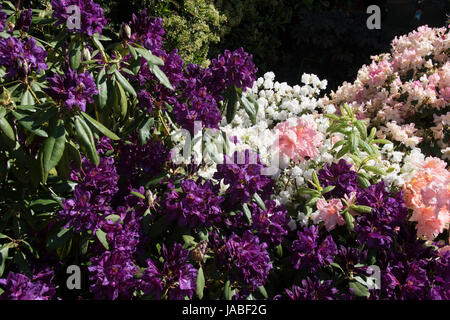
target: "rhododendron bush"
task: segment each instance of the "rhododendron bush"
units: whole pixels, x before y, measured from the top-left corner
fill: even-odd
[[[280,84],[271,71],[257,79],[257,68],[245,49],[227,50],[211,60],[209,67],[185,63],[176,50],[166,51],[162,19],[149,16],[145,9],[123,22],[119,30],[110,30],[101,7],[91,0],[52,0],[45,10],[23,8],[6,0],[0,8],[0,181],[0,299],[168,299],[172,300],[199,299],[450,299],[449,242],[450,174],[445,161],[448,147],[448,29],[423,28],[394,40],[392,54],[376,57],[371,65],[362,68],[354,84],[345,84],[328,98],[320,96],[328,82],[305,72],[299,85]],[[81,20],[77,28],[70,20],[69,6],[79,6]],[[69,286],[68,274],[79,267],[82,278],[77,286]]]

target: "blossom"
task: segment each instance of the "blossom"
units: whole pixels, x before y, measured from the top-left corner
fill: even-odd
[[[91,37],[96,33],[101,35],[103,27],[106,25],[107,21],[104,16],[103,10],[100,5],[97,4],[91,0],[51,0],[51,4],[54,11],[53,12],[52,17],[57,19],[56,26],[67,24],[68,19],[70,19],[74,11],[70,10],[71,6],[77,6],[80,13],[80,24],[79,29],[76,25],[73,29],[68,30],[74,30],[79,33],[86,34]]]
[[[209,226],[220,221],[222,212],[221,205],[223,201],[223,197],[217,195],[218,193],[218,186],[215,186],[209,181],[203,183],[194,181],[189,179],[185,179],[180,182],[182,191],[179,193],[175,191],[173,185],[169,183],[170,192],[166,194],[165,199],[164,211],[171,220],[176,219],[181,226],[188,225],[191,227],[204,226],[202,225]]]
[[[245,285],[249,287],[252,291],[264,284],[264,282],[268,276],[269,272],[273,267],[267,250],[267,244],[263,242],[261,243],[258,237],[254,235],[248,229],[241,238],[235,234],[231,235],[225,242],[221,241],[219,245],[217,260],[218,265],[223,265],[227,269],[231,271],[233,279],[240,281]]]
[[[233,155],[233,158],[226,156],[223,164],[217,165],[217,171],[214,175],[214,179],[223,180],[224,183],[229,185],[226,191],[226,200],[225,204],[230,207],[240,204],[248,202],[253,194],[257,193],[265,199],[273,193],[273,182],[271,178],[260,173],[264,166],[258,163],[257,155],[247,150],[243,152],[236,151]]]
[[[317,156],[318,152],[318,147],[320,147],[323,139],[323,135],[315,130],[312,123],[301,118],[298,118],[294,124],[289,120],[274,126],[279,139],[277,147],[280,149],[281,155],[293,160],[296,164],[299,160],[299,156],[303,159],[311,159]]]
[[[347,163],[344,159],[340,159],[338,163],[325,164],[324,168],[318,171],[318,177],[320,182],[323,187],[334,186],[335,188],[329,192],[325,194],[328,197],[342,198],[346,195],[352,194],[352,192],[358,192],[359,190],[358,177],[355,171],[351,170],[351,164]]]
[[[94,80],[88,70],[83,73],[79,73],[70,69],[62,76],[60,74],[54,73],[52,77],[48,77],[47,80],[49,84],[49,88],[44,89],[46,93],[66,107],[68,110],[72,110],[74,107],[78,107],[82,111],[86,111],[86,102],[93,103],[94,101],[93,96],[99,94]]]
[[[139,43],[143,45],[154,54],[159,55],[162,44],[162,36],[166,33],[162,27],[162,18],[152,18],[147,14],[147,9],[142,9],[138,15],[132,14],[132,21],[129,22],[129,26],[131,30],[131,35],[130,40]]]
[[[287,289],[285,291],[290,300],[333,300],[337,298],[338,290],[332,286],[332,280],[321,281],[317,279],[308,277],[301,282],[301,286],[294,285],[291,290]]]
[[[404,189],[405,199],[408,206],[413,208],[413,214],[409,221],[417,221],[417,232],[419,237],[424,237],[428,239],[433,239],[447,227],[450,222],[450,173],[446,168],[445,162],[437,158],[429,157],[419,164],[419,169],[412,179],[405,184]]]
[[[327,231],[331,231],[335,228],[336,224],[340,226],[346,224],[342,216],[339,211],[343,208],[342,203],[340,199],[332,199],[327,202],[325,199],[321,198],[317,200],[316,205],[319,212],[315,219],[315,224],[321,221],[325,222],[325,224]]]
[[[0,32],[3,32],[5,29],[5,25],[7,16],[5,12],[2,11],[2,4],[0,4]]]
[[[15,29],[17,30],[21,30],[27,32],[29,29],[32,23],[32,9],[24,9],[26,10],[22,10],[16,22]]]
[[[55,294],[55,287],[52,282],[54,276],[53,271],[45,270],[30,278],[20,273],[9,272],[7,277],[3,279],[0,279],[0,284],[3,288],[4,292],[0,296],[0,300],[51,300]]]
[[[288,225],[290,221],[285,206],[277,206],[275,201],[271,200],[267,200],[264,202],[266,210],[261,209],[256,203],[252,203],[249,207],[252,215],[252,227],[257,230],[257,233],[260,239],[270,244],[276,245],[281,243],[283,239],[288,233],[289,228]]]
[[[35,71],[40,72],[47,69],[47,65],[45,61],[48,53],[41,47],[36,45],[36,41],[32,38],[22,41],[13,37],[0,39],[0,66],[6,66],[6,78],[24,78],[32,72]]]
[[[293,253],[291,260],[296,270],[304,268],[313,272],[317,271],[317,269],[330,263],[333,261],[333,257],[337,254],[337,247],[331,235],[328,235],[324,240],[319,243],[319,230],[317,226],[312,225],[312,226],[305,228],[301,231],[297,232],[298,239],[293,241],[291,246],[291,250]]]
[[[91,281],[90,290],[96,299],[105,299],[114,300],[119,298],[122,299],[130,299],[138,283],[134,276],[137,272],[137,268],[133,262],[125,255],[120,251],[114,250],[116,251],[106,251],[99,256],[91,258],[90,260],[92,264],[88,267],[89,273],[89,280]]]
[[[234,85],[236,87],[245,90],[252,87],[256,77],[257,68],[255,66],[252,61],[252,55],[245,52],[242,47],[234,51],[225,50],[225,52],[214,59],[212,59],[209,67],[212,77],[210,81],[216,84],[218,91],[222,92],[226,89]]]

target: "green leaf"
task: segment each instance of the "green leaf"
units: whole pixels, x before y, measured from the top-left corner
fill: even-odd
[[[132,194],[140,198],[145,200],[145,196],[140,193],[135,191],[131,191],[131,195]]]
[[[102,124],[90,116],[86,113],[85,112],[81,112],[81,113],[85,119],[99,131],[106,136],[113,140],[120,140],[120,138],[114,133],[107,128]]]
[[[79,67],[81,62],[82,50],[82,46],[80,42],[78,41],[73,41],[69,52],[69,60],[70,68],[73,70],[78,70]]]
[[[392,142],[386,139],[376,139],[372,141],[373,143],[380,144],[392,144]]]
[[[138,47],[133,48],[145,59],[146,59],[149,64],[150,65],[164,66],[164,61],[160,58],[154,55],[146,49]]]
[[[244,203],[243,206],[243,210],[246,217],[249,223],[250,226],[252,223],[252,216],[247,204],[248,203]]]
[[[241,104],[244,108],[252,123],[254,126],[256,123],[256,114],[251,103],[248,101],[246,97],[242,96],[238,98]]]
[[[1,258],[0,265],[0,278],[3,274],[5,269],[5,263],[8,257],[9,245],[5,245],[1,250],[0,248],[0,260]]]
[[[359,139],[354,132],[351,132],[349,136],[350,150],[353,153],[355,153],[358,145],[358,141]]]
[[[114,73],[118,81],[121,85],[125,91],[126,91],[133,96],[137,96],[135,89],[133,87],[123,75],[117,70],[115,70]]]
[[[99,73],[97,77],[96,84],[97,84],[98,92],[99,92],[97,97],[99,109],[102,110],[106,104],[107,103],[108,95],[108,90],[106,73],[105,68],[102,68]]]
[[[120,82],[115,82],[114,91],[113,89],[114,95],[114,102],[113,107],[115,112],[121,116],[123,118],[125,118],[127,113],[128,105],[128,101],[124,90]]]
[[[255,201],[260,208],[264,211],[266,211],[266,207],[263,200],[261,198],[256,192],[253,196],[254,201]]]
[[[90,38],[93,40],[94,44],[97,48],[98,50],[102,52],[103,55],[104,53],[104,48],[101,42],[100,41],[98,34],[97,32],[93,37]]]
[[[94,138],[91,130],[84,120],[79,116],[75,116],[75,129],[77,138],[79,143],[85,148],[87,157],[91,161],[98,167],[99,161],[99,157],[95,147]]]
[[[370,187],[371,184],[369,180],[366,178],[360,175],[358,175],[358,181],[360,185],[364,188],[366,188]]]
[[[361,120],[357,120],[356,122],[355,120],[355,125],[357,128],[360,134],[360,135],[364,140],[367,139],[367,129],[365,123]]]
[[[197,278],[196,280],[196,284],[197,294],[200,300],[203,298],[204,289],[205,285],[205,279],[202,267],[201,266],[198,270]]]
[[[224,294],[225,300],[232,300],[232,298],[234,294],[232,290],[231,289],[231,285],[230,280],[227,280],[224,286]]]
[[[146,145],[146,144],[149,138],[150,140],[151,134],[151,130],[154,124],[154,118],[148,118],[139,129],[138,132],[139,138],[141,145]]]
[[[370,293],[367,287],[366,287],[360,283],[355,281],[353,281],[349,283],[349,287],[353,289],[353,293],[357,296],[362,297],[369,297],[370,295]]]
[[[134,61],[135,60],[138,58],[138,57],[136,49],[129,44],[127,46]]]
[[[60,119],[57,124],[53,127],[49,133],[49,135],[45,142],[43,146],[43,155],[44,171],[48,172],[57,165],[62,156],[64,152],[65,144],[66,140],[64,122]]]
[[[150,65],[149,68],[151,72],[155,75],[164,86],[171,90],[175,90],[174,89],[169,80],[162,70],[156,65]]]
[[[343,216],[344,214],[344,219],[346,223],[347,228],[349,231],[353,231],[354,229],[354,219],[351,214],[350,214],[348,210],[345,210]]]
[[[350,208],[358,212],[366,213],[370,213],[372,209],[371,207],[362,205],[351,205]]]
[[[21,105],[30,106],[34,105],[35,103],[34,99],[32,95],[28,89],[23,95],[21,101]]]
[[[336,157],[338,159],[345,155],[349,150],[350,148],[349,142],[348,144],[347,142],[337,154]]]
[[[367,171],[370,171],[377,174],[381,175],[385,175],[386,174],[384,170],[378,167],[374,166],[366,166],[368,165],[362,167]]]
[[[373,155],[375,153],[371,145],[368,144],[364,141],[360,139],[359,140],[359,146],[370,155]]]
[[[234,86],[227,90],[226,96],[227,100],[226,107],[226,117],[227,123],[231,123],[236,115],[237,109],[238,98],[237,93]]]
[[[298,192],[300,195],[307,194],[312,196],[321,197],[321,192],[318,191],[313,189],[302,187],[300,187]]]
[[[62,247],[71,237],[73,232],[69,229],[64,228],[57,232],[58,233],[53,233],[47,240],[47,248],[51,250]]]
[[[333,262],[331,263],[330,264],[330,265],[338,269],[343,273],[345,273],[344,271],[340,265],[334,262]]]
[[[71,170],[70,166],[71,154],[67,146],[70,145],[66,142],[63,155],[62,156],[60,160],[56,166],[56,169],[60,178],[65,181],[69,179]]]
[[[16,119],[17,119],[19,124],[32,133],[38,136],[46,138],[48,136],[47,132],[39,128],[35,128],[35,121],[31,116],[30,114],[25,114],[14,111],[12,111],[12,113]]]
[[[322,194],[325,194],[333,190],[334,188],[335,190],[335,186],[331,185],[330,185],[326,187],[322,190]]]
[[[377,131],[375,127],[373,127],[370,132],[368,139],[371,140],[375,137]]]
[[[338,141],[333,145],[332,149],[335,149],[342,145],[346,144],[347,142],[347,140],[343,139]]]
[[[109,244],[106,238],[106,234],[107,235],[103,230],[99,229],[98,228],[95,234],[96,234],[96,236],[100,242],[104,247],[107,250],[109,250]]]
[[[0,117],[0,128],[1,130],[12,144],[16,141],[15,134],[13,129],[9,123],[4,117]]]
[[[268,295],[266,290],[264,286],[260,286],[259,288],[258,286],[258,290],[264,298],[268,299]]]

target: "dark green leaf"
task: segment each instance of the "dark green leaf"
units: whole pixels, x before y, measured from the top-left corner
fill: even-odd
[[[114,73],[118,81],[121,85],[125,91],[134,96],[137,96],[135,89],[133,87],[123,75],[117,70],[115,70]]]
[[[370,295],[370,293],[367,287],[366,287],[360,283],[355,281],[353,281],[349,283],[349,287],[353,289],[353,293],[357,296],[362,297],[369,297]]]
[[[43,152],[44,171],[48,172],[57,165],[63,154],[65,146],[66,139],[65,134],[65,129],[63,121],[59,120],[55,126],[50,129],[49,135],[45,142],[43,146]]]
[[[98,228],[95,234],[96,234],[96,236],[100,242],[104,247],[107,250],[109,250],[109,244],[106,238],[106,234],[107,235],[103,230],[99,229]]]
[[[201,266],[198,270],[197,278],[196,280],[196,284],[197,294],[200,300],[203,298],[204,289],[205,283],[205,279],[202,267]]]
[[[97,95],[99,109],[102,110],[106,104],[107,103],[108,95],[107,77],[106,76],[105,68],[101,69],[97,77],[97,80],[98,96]]]
[[[150,71],[156,76],[161,83],[162,84],[166,87],[171,90],[175,90],[174,89],[169,80],[162,70],[156,65],[152,65],[154,66],[149,66]]]
[[[8,257],[9,245],[7,244],[1,249],[0,250],[0,260],[1,258],[0,265],[0,278],[3,274],[5,269],[5,263]]]
[[[81,112],[81,113],[86,120],[99,131],[106,136],[113,140],[120,140],[120,138],[114,133],[107,128],[102,124],[90,116],[86,113],[85,112]]]
[[[94,138],[91,130],[84,120],[79,116],[75,116],[75,129],[77,138],[79,143],[85,148],[87,157],[91,161],[98,167],[99,161],[99,157],[95,147]]]
[[[72,70],[78,70],[79,67],[81,62],[82,50],[82,46],[80,42],[78,41],[73,41],[69,52],[69,63]]]

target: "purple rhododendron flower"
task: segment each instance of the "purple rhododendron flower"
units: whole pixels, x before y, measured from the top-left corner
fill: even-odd
[[[72,29],[79,33],[85,34],[92,36],[96,33],[101,35],[103,27],[106,25],[107,21],[104,16],[103,10],[100,5],[91,0],[51,0],[51,4],[54,11],[53,12],[52,17],[57,19],[56,26],[62,25],[66,25],[68,21],[77,11],[73,9],[75,5],[79,8],[80,16],[80,25],[78,30],[76,26]]]
[[[212,59],[210,67],[212,77],[210,81],[215,83],[218,89],[222,92],[233,85],[238,88],[242,88],[244,92],[248,86],[250,89],[256,79],[257,68],[252,61],[252,55],[245,52],[242,47],[234,51],[225,50],[225,53],[219,55],[216,59]]]
[[[293,240],[291,249],[293,254],[291,259],[295,269],[303,269],[310,270],[310,272],[316,272],[318,268],[324,266],[333,262],[333,258],[337,253],[337,247],[331,235],[328,235],[324,240],[319,243],[319,228],[313,225],[308,228],[303,229],[303,231],[298,231],[298,240]]]
[[[5,25],[7,16],[5,12],[2,11],[2,4],[0,4],[0,32],[3,32],[5,29]]]
[[[291,290],[287,289],[285,291],[290,300],[332,300],[336,299],[338,294],[338,290],[332,286],[332,280],[322,281],[316,279],[307,277],[306,279],[302,281],[301,286],[294,285]]]
[[[131,41],[139,43],[143,45],[154,54],[159,55],[161,51],[162,43],[163,38],[162,37],[165,33],[165,32],[162,26],[162,18],[153,18],[149,16],[146,9],[140,11],[138,15],[132,14],[132,20],[129,24],[131,31],[131,35],[130,39]]]
[[[32,23],[32,9],[25,9],[23,10],[22,10],[19,17],[16,22],[15,29],[17,30],[21,30],[27,32],[29,29]]]
[[[9,272],[7,277],[3,279],[0,279],[0,285],[4,291],[0,296],[0,300],[49,300],[53,298],[55,294],[55,288],[52,283],[53,279],[53,271],[45,270],[30,278],[25,275],[19,273]]]
[[[92,258],[90,260],[92,264],[88,268],[90,274],[89,278],[91,282],[90,289],[96,299],[107,299],[111,300],[120,299],[130,299],[134,291],[138,285],[138,280],[134,278],[134,276],[138,270],[136,266],[124,252],[117,250],[112,251],[105,251],[101,256]]]
[[[264,284],[268,276],[269,272],[273,267],[267,250],[268,246],[265,242],[261,243],[259,238],[250,231],[248,229],[241,238],[235,234],[229,237],[226,241],[222,240],[215,244],[218,248],[217,257],[217,261],[218,265],[222,265],[231,272],[233,279],[241,282],[249,287],[252,291]]]
[[[232,158],[225,156],[225,160],[223,164],[217,165],[217,171],[214,175],[215,179],[219,180],[223,179],[224,183],[229,185],[226,194],[227,202],[224,204],[229,208],[248,202],[253,194],[257,193],[264,199],[268,199],[273,193],[273,181],[270,177],[261,174],[261,171],[265,166],[259,163],[259,157],[248,149],[242,152],[235,152]]]
[[[69,110],[77,106],[81,111],[86,111],[86,102],[93,103],[94,101],[93,96],[99,94],[94,80],[90,73],[86,71],[83,73],[79,73],[70,69],[63,75],[54,73],[52,77],[47,78],[50,87],[45,89],[45,92],[57,101],[61,103]]]
[[[344,159],[340,159],[338,163],[333,163],[330,165],[327,163],[324,168],[318,171],[318,177],[320,182],[323,187],[332,186],[336,187],[332,190],[324,195],[328,198],[342,198],[346,195],[350,195],[352,192],[356,192],[360,189],[358,183],[358,177],[356,173],[351,168],[351,164],[347,163]]]
[[[219,192],[219,187],[213,185],[211,181],[207,181],[203,183],[197,182],[189,179],[185,179],[180,182],[182,191],[179,193],[175,191],[173,185],[169,183],[170,192],[166,194],[164,210],[170,220],[177,220],[180,226],[188,226],[192,227],[205,226],[209,226],[220,221],[222,212],[221,205],[223,201],[223,197],[217,195]]]
[[[117,183],[119,178],[114,165],[114,159],[111,157],[100,158],[98,167],[91,163],[84,157],[83,160],[84,175],[80,177],[73,173],[72,176],[74,180],[79,182],[75,187],[72,199],[67,199],[63,201],[63,209],[58,212],[58,216],[66,222],[66,228],[73,227],[76,232],[84,230],[90,230],[94,231],[98,229],[101,217],[112,213],[109,204],[113,196],[118,190]]]
[[[45,61],[48,53],[42,48],[36,45],[36,41],[32,38],[22,41],[13,37],[0,39],[0,66],[6,66],[6,78],[18,78],[23,79],[32,72],[35,71],[40,72],[47,69],[47,65]]]

